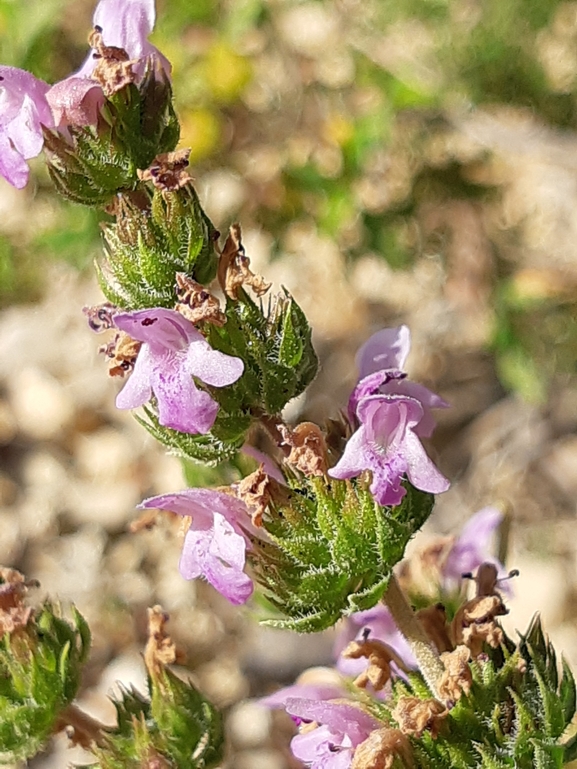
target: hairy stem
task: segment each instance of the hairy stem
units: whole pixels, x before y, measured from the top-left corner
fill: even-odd
[[[440,678],[444,672],[444,668],[436,651],[427,637],[421,625],[408,602],[394,574],[390,578],[389,584],[382,600],[388,608],[397,626],[408,642],[420,668],[422,674],[433,695],[438,699],[443,699],[439,696],[437,685]]]
[[[107,728],[100,722],[88,714],[81,710],[74,704],[70,704],[61,712],[57,720],[54,731],[57,732],[63,730],[69,731],[69,737],[73,745],[79,745],[86,749],[90,749],[93,744],[100,745],[104,744],[104,739]]]

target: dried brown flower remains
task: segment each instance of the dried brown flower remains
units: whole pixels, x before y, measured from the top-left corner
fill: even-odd
[[[350,642],[343,652],[343,657],[354,659],[367,658],[369,664],[365,671],[359,674],[354,682],[357,687],[365,688],[370,683],[376,691],[382,690],[391,677],[391,662],[395,663],[397,667],[405,672],[409,672],[404,662],[389,645],[377,639],[366,638],[361,640]]]
[[[151,181],[156,188],[165,192],[173,192],[183,187],[193,180],[186,170],[189,162],[190,153],[190,149],[182,149],[171,152],[158,154],[148,169],[142,170],[138,170],[137,174],[140,181]]]
[[[443,720],[449,714],[447,708],[440,702],[434,699],[422,700],[416,697],[401,697],[392,713],[393,717],[397,722],[403,734],[421,737],[425,730],[429,730],[433,739],[437,737]]]
[[[414,765],[411,747],[407,738],[399,729],[383,728],[372,732],[367,739],[358,745],[355,751],[351,765],[351,769],[393,769],[396,759],[400,759],[400,765],[409,768]]]
[[[218,326],[223,326],[226,322],[226,315],[221,311],[219,300],[202,285],[186,275],[185,273],[180,272],[176,274],[177,295],[179,302],[174,308],[192,323],[197,324],[201,322],[213,323]]]
[[[287,458],[287,462],[308,477],[325,475],[327,471],[327,450],[323,434],[319,427],[311,422],[302,422],[291,431],[284,425],[279,425],[279,430],[283,438],[283,443],[291,448]]]
[[[272,283],[267,283],[262,276],[257,275],[250,270],[250,259],[246,256],[241,237],[241,229],[239,224],[235,223],[231,227],[220,256],[217,274],[219,283],[224,293],[230,298],[237,301],[239,290],[244,286],[250,286],[258,297],[263,296],[269,289]]]
[[[130,59],[126,51],[120,47],[105,46],[101,27],[95,26],[89,37],[89,43],[94,52],[93,57],[98,61],[92,73],[91,78],[100,84],[106,96],[110,96],[131,83],[135,82],[136,77],[132,68],[137,62]]]

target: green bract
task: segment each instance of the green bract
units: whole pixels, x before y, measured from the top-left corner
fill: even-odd
[[[151,702],[135,691],[124,691],[121,700],[115,702],[118,726],[107,734],[103,746],[92,749],[98,761],[91,769],[138,769],[155,766],[159,769],[208,769],[217,765],[222,759],[224,737],[221,714],[189,683],[181,680],[165,668],[159,676],[149,679]]]
[[[95,127],[68,126],[70,140],[58,131],[44,129],[44,150],[50,175],[59,193],[76,203],[92,206],[108,204],[119,191],[134,190],[139,183],[137,169],[147,169],[157,155],[174,150],[178,142],[180,129],[172,104],[172,88],[159,63],[149,58],[143,78],[138,85],[129,84],[107,98]]]
[[[290,503],[273,506],[273,514],[263,523],[274,543],[256,542],[253,563],[259,583],[264,586],[266,595],[285,617],[268,620],[267,624],[305,632],[316,632],[332,627],[340,617],[373,607],[383,596],[394,566],[403,556],[407,543],[429,516],[433,505],[433,496],[417,490],[407,484],[407,494],[399,506],[392,508],[381,507],[375,502],[365,482],[316,479],[307,480],[306,487],[290,492]]]
[[[137,204],[128,195],[119,200],[117,221],[105,228],[106,258],[103,264],[97,266],[101,288],[109,301],[123,309],[129,310],[159,307],[173,308],[177,301],[175,274],[181,272],[202,283],[214,279],[217,261],[214,245],[217,235],[216,230],[202,209],[194,188],[190,184],[177,192],[156,192],[151,196],[143,187]]]
[[[24,760],[33,756],[42,748],[51,735],[62,711],[73,701],[79,686],[81,670],[90,648],[90,631],[84,619],[74,607],[71,611],[73,619],[69,622],[62,618],[59,605],[46,602],[25,628],[11,635],[7,633],[0,642],[0,762]]]
[[[543,633],[537,616],[517,646],[508,637],[498,649],[487,648],[487,653],[470,663],[473,681],[469,695],[463,695],[456,704],[450,703],[435,740],[427,730],[421,737],[410,737],[414,753],[416,769],[560,769],[577,756],[577,738],[566,739],[565,734],[576,712],[576,688],[573,676],[565,661],[559,674],[555,652]],[[394,685],[392,699],[385,704],[374,702],[375,714],[394,725],[391,713],[400,698],[406,696],[428,699],[431,695],[419,674],[410,675],[408,683],[398,679]]]

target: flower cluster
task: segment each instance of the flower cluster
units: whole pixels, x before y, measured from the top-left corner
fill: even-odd
[[[28,181],[29,171],[26,161],[38,155],[44,146],[43,127],[64,129],[68,126],[95,125],[107,91],[110,80],[103,71],[102,62],[122,65],[128,78],[143,76],[146,57],[155,57],[168,75],[171,67],[165,58],[147,39],[155,24],[155,0],[101,0],[94,14],[93,20],[95,33],[91,38],[93,49],[78,72],[51,86],[28,72],[10,66],[0,66],[0,174],[14,187],[23,188]]]
[[[437,494],[449,489],[449,482],[437,469],[424,451],[420,438],[431,436],[435,423],[429,411],[433,408],[444,408],[449,406],[444,400],[421,385],[408,380],[403,368],[410,349],[410,331],[405,325],[395,328],[382,330],[368,340],[358,353],[360,379],[351,396],[349,403],[349,414],[357,429],[347,444],[342,459],[328,472],[332,477],[340,479],[352,478],[369,469],[372,473],[371,491],[380,505],[398,505],[407,492],[401,481],[406,476],[417,489]]]
[[[374,766],[394,766],[395,757],[412,765],[411,751],[407,736],[420,729],[434,732],[448,712],[443,703],[406,698],[391,714],[400,724],[400,729],[391,729],[389,723],[374,716],[378,711],[367,710],[369,701],[363,691],[392,708],[392,684],[398,679],[404,682],[411,671],[417,671],[419,666],[406,639],[399,630],[388,608],[380,603],[371,610],[354,613],[340,624],[333,651],[337,669],[314,668],[301,674],[296,683],[262,699],[261,704],[268,708],[285,709],[300,730],[290,743],[294,756],[312,769],[344,769]],[[494,508],[484,508],[470,518],[457,538],[452,538],[444,554],[442,569],[438,572],[437,595],[443,595],[448,588],[459,592],[465,572],[485,572],[488,565],[503,568],[491,555],[492,536],[503,515]],[[447,698],[459,699],[462,692],[469,689],[467,664],[472,652],[463,640],[463,630],[455,625],[441,635],[426,619],[434,615],[438,605],[421,611],[423,625],[435,646],[444,653],[448,672],[443,680]],[[442,611],[436,614],[437,626],[446,625],[446,614]],[[468,643],[478,657],[482,647],[471,639]],[[475,598],[462,604],[464,612],[470,609],[479,599]],[[494,594],[488,598],[501,608],[500,598]],[[499,633],[498,627],[491,624],[491,633]],[[457,620],[464,615],[461,611],[456,614]],[[486,633],[485,642],[494,637]],[[373,762],[364,763],[369,754]]]

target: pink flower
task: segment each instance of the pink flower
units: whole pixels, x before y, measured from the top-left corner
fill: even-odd
[[[420,384],[409,380],[403,369],[410,350],[410,331],[406,325],[383,329],[372,336],[360,349],[357,355],[357,365],[359,369],[359,381],[349,399],[349,413],[354,420],[359,401],[364,397],[375,394],[398,395],[406,395],[420,402],[423,408],[423,416],[416,428],[416,433],[421,437],[430,437],[436,425],[431,413],[432,408],[448,408],[449,404],[439,396]]]
[[[319,723],[318,727],[295,736],[291,742],[291,749],[295,757],[313,769],[348,769],[352,761],[355,749],[361,743],[376,729],[383,728],[382,724],[365,711],[353,704],[295,698],[287,698],[286,709],[289,714],[305,721]]]
[[[356,413],[361,425],[347,443],[342,457],[335,467],[329,470],[329,475],[340,480],[357,476],[365,470],[372,470],[373,477],[370,489],[379,505],[398,505],[407,492],[401,483],[405,475],[416,488],[433,493],[440,493],[449,489],[449,482],[437,469],[427,455],[418,437],[418,426],[424,416],[424,406],[416,399],[400,395],[372,395],[359,400]]]
[[[72,125],[90,125],[96,123],[99,110],[105,100],[101,86],[90,77],[96,65],[96,61],[91,51],[80,71],[51,87],[28,72],[12,67],[0,66],[0,175],[16,188],[23,188],[28,181],[29,171],[26,161],[40,154],[43,144],[42,126],[50,128]],[[170,75],[170,64],[147,39],[154,26],[155,17],[154,0],[101,0],[94,13],[94,24],[102,28],[105,45],[123,48],[135,62],[134,71],[137,77],[142,75],[146,58],[150,55],[157,57],[166,74]]]
[[[490,543],[503,518],[503,514],[496,508],[488,506],[480,510],[469,519],[463,528],[459,537],[455,540],[442,567],[442,574],[446,589],[457,589],[460,585],[463,574],[475,572],[482,563],[494,563],[497,568],[501,578],[507,577],[508,573],[502,563],[490,555]]]
[[[53,127],[54,121],[46,97],[49,85],[25,71],[12,67],[0,66],[0,175],[16,188],[21,189],[26,185],[29,175],[27,160],[36,156],[41,152],[43,144],[42,125]]]
[[[143,74],[147,57],[152,55],[158,59],[167,76],[171,73],[171,63],[147,40],[155,24],[155,0],[100,0],[93,17],[93,25],[102,30],[103,40],[106,46],[124,49],[134,63],[133,70],[138,79]],[[104,94],[100,85],[91,76],[98,61],[91,51],[79,71],[53,86],[47,95],[57,126],[62,127],[69,125],[90,125],[96,123],[98,113],[104,101]]]
[[[232,384],[242,375],[244,368],[243,360],[214,350],[192,323],[175,311],[161,308],[115,314],[114,324],[134,339],[143,343],[130,378],[117,397],[116,404],[119,409],[134,409],[149,401],[154,392],[156,399],[160,424],[182,432],[205,434],[212,428],[218,411],[218,405],[207,392],[198,389],[193,380],[193,376],[209,386],[222,387]]]
[[[188,580],[203,576],[212,586],[232,603],[236,605],[245,603],[253,592],[253,581],[244,572],[247,548],[251,545],[246,532],[251,529],[250,515],[245,506],[241,501],[227,494],[209,489],[191,488],[180,492],[153,497],[142,502],[139,508],[160,508],[191,518],[191,523],[185,538],[179,568],[181,575]]]
[[[416,488],[433,493],[440,493],[449,489],[449,483],[429,459],[419,439],[430,436],[435,426],[430,409],[449,406],[445,401],[421,385],[408,380],[403,370],[410,347],[410,332],[406,326],[380,330],[361,347],[357,359],[361,378],[350,397],[349,404],[350,421],[358,428],[346,445],[344,453],[337,465],[329,470],[329,476],[341,479],[352,478],[369,469],[373,475],[371,491],[380,505],[398,505],[407,492],[401,483],[405,475]]]

